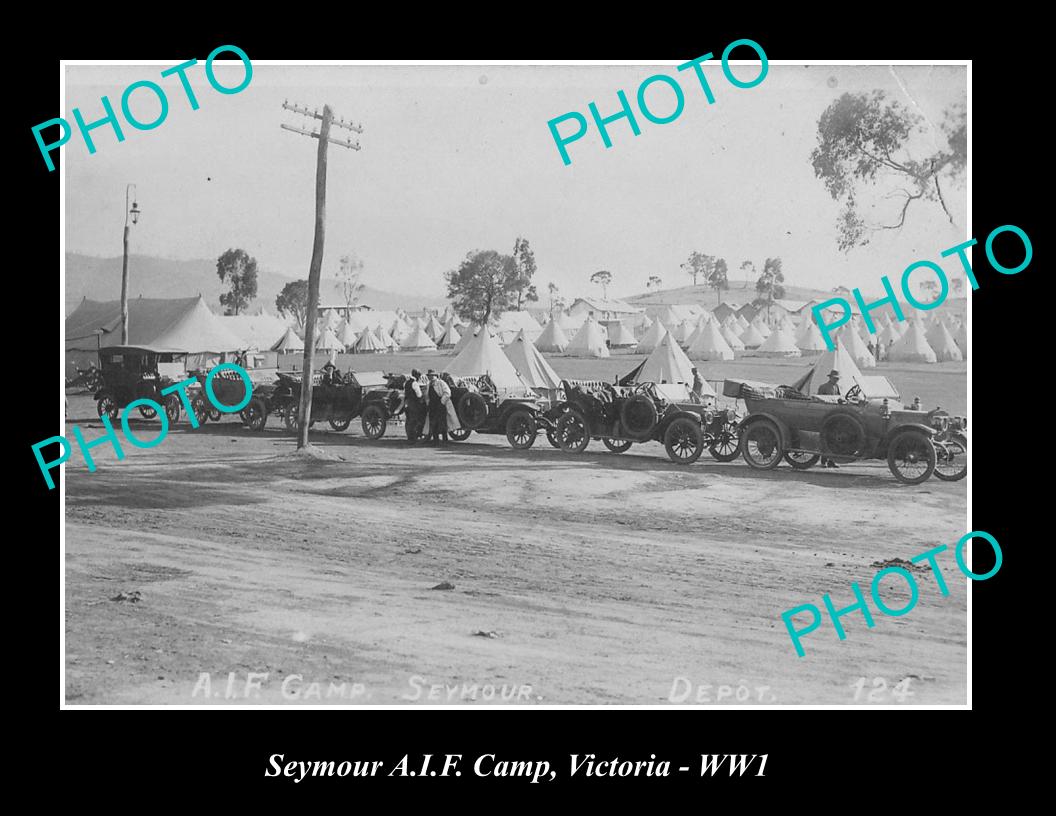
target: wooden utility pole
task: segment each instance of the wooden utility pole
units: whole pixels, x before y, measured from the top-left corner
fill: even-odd
[[[128,290],[129,278],[128,265],[130,230],[131,224],[138,223],[138,216],[140,212],[134,198],[130,207],[129,200],[135,185],[130,184],[126,186],[126,204],[125,213],[126,217],[123,234],[123,253],[121,303],[121,316],[122,322],[121,341],[122,345],[128,346],[129,328],[128,301]]]
[[[304,116],[321,120],[320,131],[316,132],[284,124],[282,128],[318,139],[316,187],[316,210],[313,249],[308,278],[308,300],[305,321],[305,331],[299,416],[298,449],[307,446],[311,413],[315,336],[319,296],[321,269],[324,251],[327,150],[329,142],[350,149],[360,150],[359,144],[351,142],[351,138],[343,141],[333,139],[329,136],[331,125],[362,133],[361,126],[335,119],[330,105],[324,105],[322,114],[284,101],[283,108]]]

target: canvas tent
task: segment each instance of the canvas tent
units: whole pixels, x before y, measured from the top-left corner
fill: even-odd
[[[534,344],[537,349],[542,352],[559,353],[563,352],[569,343],[567,336],[559,324],[558,320],[551,320],[543,329],[541,334],[537,337]]]
[[[334,332],[329,328],[325,328],[320,332],[317,327],[317,337],[314,348],[317,350],[332,351],[344,351],[344,345]]]
[[[436,341],[439,348],[446,349],[453,348],[461,339],[461,334],[457,329],[453,318],[449,318],[442,334]]]
[[[668,332],[662,320],[657,318],[649,327],[643,335],[638,344],[637,349],[639,352],[648,354],[653,352],[659,344],[663,337],[667,336]]]
[[[361,332],[354,349],[354,353],[382,353],[386,351],[387,347],[383,341],[379,339],[376,333],[369,329],[365,329]]]
[[[688,350],[688,354],[691,359],[707,361],[716,360],[734,360],[734,351],[724,339],[716,321],[704,321],[698,330]]]
[[[358,339],[358,333],[352,327],[347,320],[342,320],[335,331],[335,333],[346,349],[353,348]]]
[[[417,351],[436,350],[436,345],[425,330],[421,325],[416,325],[404,338],[399,346],[401,351]]]
[[[267,315],[244,315],[222,316],[218,318],[231,332],[242,340],[242,348],[249,350],[267,350],[274,342],[276,337],[280,336],[287,327],[285,323],[278,318]]]
[[[792,387],[806,395],[815,395],[819,386],[827,382],[829,371],[836,370],[840,375],[839,386],[842,394],[846,394],[854,385],[860,385],[865,390],[866,381],[857,365],[839,338],[837,337],[835,350],[823,352],[814,364]]]
[[[960,361],[964,359],[963,355],[954,338],[944,323],[940,323],[938,330],[935,334],[935,340],[930,343],[935,353],[938,362],[953,361]]]
[[[691,386],[693,382],[692,363],[671,335],[667,334],[637,371],[635,382],[680,383]],[[705,380],[702,394],[715,396],[715,392]]]
[[[721,335],[733,351],[741,351],[745,350],[745,346],[736,333],[736,323],[734,322],[732,326],[723,325],[720,329]]]
[[[900,339],[895,342],[889,349],[888,360],[895,362],[916,362],[933,363],[937,361],[935,352],[927,341],[924,331],[919,321],[914,319]]]
[[[556,389],[560,387],[561,379],[531,341],[525,331],[521,330],[512,342],[505,347],[504,352],[526,383],[534,388],[547,389]]]
[[[608,328],[608,343],[610,348],[633,348],[638,345],[638,340],[634,336],[633,332],[629,329],[620,321],[610,322]]]
[[[599,326],[593,318],[588,317],[566,348],[564,353],[568,356],[595,357],[602,358],[610,356],[603,336]]]
[[[780,326],[770,334],[758,348],[757,353],[764,357],[797,357],[801,356],[800,350],[796,344],[792,331]]]
[[[752,322],[740,333],[739,338],[746,349],[754,349],[759,347],[763,343],[765,339]]]
[[[487,374],[498,389],[523,393],[527,391],[527,385],[522,379],[510,359],[505,355],[498,342],[487,330],[481,330],[475,335],[467,334],[468,340],[462,349],[444,368],[444,372],[456,377],[469,377]]]
[[[859,368],[876,368],[876,361],[874,356],[855,328],[850,324],[846,324],[837,334],[842,341],[849,354],[852,356]]]
[[[796,344],[803,356],[812,356],[826,351],[827,347],[816,324],[812,318],[804,321],[803,326],[797,336]]]
[[[280,339],[270,346],[269,350],[279,352],[295,352],[304,350],[304,345],[303,341],[297,334],[292,327],[288,327]]]

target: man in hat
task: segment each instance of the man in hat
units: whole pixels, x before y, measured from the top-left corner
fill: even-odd
[[[838,382],[840,377],[838,370],[833,369],[829,373],[827,382],[819,386],[817,393],[820,395],[840,395],[841,393]],[[820,461],[821,468],[838,468],[838,465],[830,458],[826,457],[822,457]]]
[[[429,381],[428,402],[430,433],[429,440],[437,446],[445,445],[448,441],[446,403],[451,398],[451,390],[447,383],[437,375],[435,370],[429,369],[427,376]]]
[[[413,444],[417,441],[421,434],[426,408],[421,385],[421,371],[412,368],[411,376],[405,381],[404,392],[405,428],[408,441]]]

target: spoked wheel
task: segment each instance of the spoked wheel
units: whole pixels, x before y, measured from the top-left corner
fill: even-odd
[[[157,413],[155,409],[147,405],[139,405],[137,407],[141,417],[148,420],[156,417]]]
[[[733,461],[738,456],[740,442],[738,424],[734,422],[726,421],[713,444],[709,448],[710,455],[718,461],[723,462]]]
[[[387,425],[387,418],[383,410],[379,405],[372,404],[364,408],[361,417],[361,423],[364,435],[373,440],[381,438],[385,433]]]
[[[621,453],[627,451],[632,446],[633,442],[629,441],[609,438],[603,438],[602,440],[604,445],[611,451],[615,453]]]
[[[267,416],[267,409],[263,401],[257,398],[253,398],[245,410],[247,417],[246,425],[252,432],[259,432],[263,430],[266,424]]]
[[[551,446],[559,450],[561,447],[560,443],[556,435],[556,430],[548,429],[546,433],[547,440]]]
[[[459,442],[464,441],[469,438],[472,432],[469,428],[459,428],[448,432],[449,439]]]
[[[101,419],[105,414],[112,422],[118,418],[118,410],[115,399],[109,394],[104,394],[97,399],[97,413]]]
[[[704,436],[700,424],[683,416],[672,421],[664,435],[665,448],[670,459],[677,464],[686,465],[694,462],[700,457],[704,447]]]
[[[788,451],[784,453],[784,459],[794,468],[800,470],[806,470],[814,466],[820,460],[820,454],[813,454],[808,452],[796,451]]]
[[[209,412],[206,406],[204,398],[199,396],[192,399],[191,404],[194,415],[200,426],[205,425],[209,418]]]
[[[937,457],[935,447],[929,438],[919,431],[908,430],[897,433],[888,448],[888,464],[893,475],[901,482],[907,484],[919,484],[928,479],[935,470]]]
[[[956,433],[953,437],[942,443],[935,443],[936,455],[937,459],[934,474],[936,478],[945,481],[956,481],[964,478],[967,473],[967,437]]]
[[[340,418],[330,418],[329,423],[331,428],[336,431],[343,431],[348,428],[352,420],[352,416],[350,415]]]
[[[756,469],[773,469],[780,463],[783,454],[779,429],[771,420],[762,419],[752,423],[742,431],[740,445],[742,455],[748,465]]]
[[[175,394],[171,394],[165,399],[164,408],[167,418],[172,425],[179,421],[181,410],[180,400]]]
[[[206,412],[209,420],[215,422],[220,421],[221,417],[221,412],[214,406],[208,403],[206,407]]]
[[[577,411],[569,411],[558,420],[555,434],[561,450],[567,453],[581,453],[586,449],[590,441],[590,437],[585,418]]]
[[[295,433],[298,429],[298,411],[296,407],[292,405],[286,407],[283,413],[283,417],[284,425],[287,431]],[[244,419],[247,425],[249,420]]]
[[[531,448],[535,441],[537,431],[535,417],[527,410],[519,409],[513,411],[508,418],[506,425],[506,436],[512,448],[519,450]]]

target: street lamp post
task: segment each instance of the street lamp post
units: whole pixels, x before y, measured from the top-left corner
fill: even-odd
[[[129,280],[128,265],[130,226],[138,223],[138,218],[140,211],[135,200],[135,184],[127,184],[126,189],[126,205],[125,212],[126,216],[123,237],[123,254],[121,304],[122,330],[122,345],[128,345],[129,332],[128,301],[128,284]],[[128,201],[132,199],[130,206]]]

